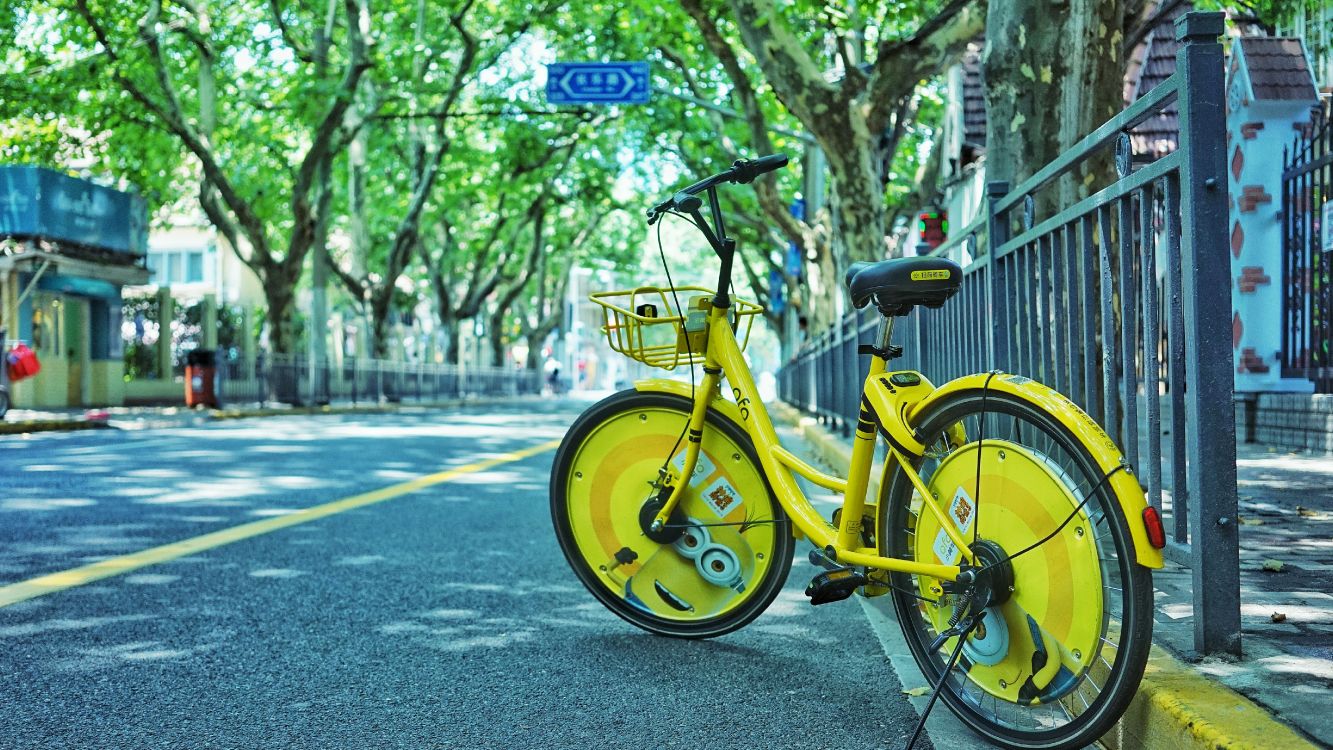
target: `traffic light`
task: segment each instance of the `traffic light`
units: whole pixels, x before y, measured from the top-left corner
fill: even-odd
[[[932,249],[936,248],[947,239],[948,229],[947,211],[920,212],[918,225],[920,242],[927,245]]]

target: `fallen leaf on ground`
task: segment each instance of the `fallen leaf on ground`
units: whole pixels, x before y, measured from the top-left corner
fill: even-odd
[[[1264,525],[1264,520],[1256,518],[1241,517],[1239,522],[1243,525],[1249,525],[1253,526],[1258,525]]]
[[[1262,564],[1262,570],[1269,572],[1280,572],[1285,568],[1285,564],[1281,561],[1272,559],[1265,559]]]
[[[901,690],[905,694],[914,697],[919,697],[927,695],[930,693],[930,687],[922,687]]]
[[[1315,510],[1303,507],[1298,505],[1296,511],[1300,516],[1309,518],[1310,517],[1315,517],[1319,514]]]
[[[1283,622],[1287,619],[1285,613],[1278,612],[1274,612],[1270,617],[1271,621],[1275,623],[1279,623]]]

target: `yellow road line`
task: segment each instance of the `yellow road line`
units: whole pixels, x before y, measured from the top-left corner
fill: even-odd
[[[554,440],[531,447],[358,495],[307,508],[293,513],[244,524],[199,536],[0,587],[0,608],[19,602],[182,557],[288,527],[389,500],[458,478],[543,453],[557,447],[560,441]]]

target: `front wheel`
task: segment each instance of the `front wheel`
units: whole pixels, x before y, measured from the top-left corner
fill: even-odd
[[[958,663],[945,679],[940,698],[971,728],[999,746],[1026,750],[1085,747],[1107,732],[1128,706],[1142,676],[1151,641],[1152,584],[1150,571],[1137,564],[1125,515],[1089,449],[1049,413],[1006,393],[963,392],[936,405],[918,424],[927,449],[917,469],[945,517],[971,546],[995,560],[1014,555],[998,603],[986,608],[981,624],[964,643]],[[958,643],[955,637],[930,650],[967,605],[933,578],[896,573],[891,597],[913,656],[932,685],[937,683]],[[882,501],[887,509],[880,535],[889,556],[932,563],[957,564],[962,555],[901,470],[886,484]]]
[[[625,391],[591,406],[572,426],[555,456],[550,492],[553,523],[563,553],[580,581],[611,611],[640,628],[662,635],[696,638],[713,637],[738,629],[758,616],[776,597],[790,570],[794,544],[785,513],[772,494],[746,432],[714,409],[708,412],[698,462],[669,528],[675,538],[658,543],[646,536],[641,520],[656,496],[652,485],[669,461],[679,472],[683,466],[691,401],[672,394]]]

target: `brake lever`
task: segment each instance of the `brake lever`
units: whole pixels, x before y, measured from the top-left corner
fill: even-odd
[[[672,209],[675,204],[675,197],[671,198],[658,204],[646,212],[648,217],[648,225],[651,226],[659,220],[661,216]]]

